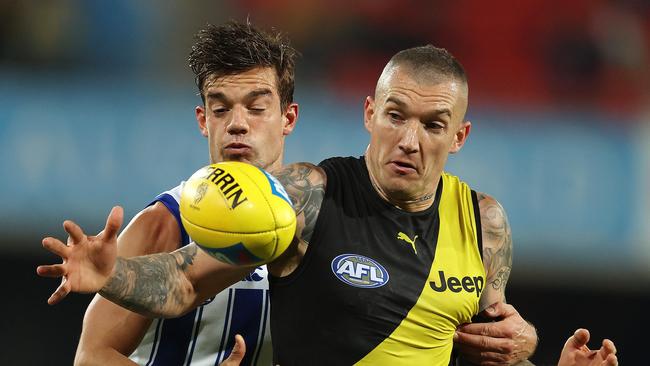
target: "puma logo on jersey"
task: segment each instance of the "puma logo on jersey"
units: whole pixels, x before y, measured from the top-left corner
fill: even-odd
[[[448,288],[451,292],[458,293],[462,291],[471,292],[475,292],[477,297],[480,297],[484,283],[484,278],[481,276],[469,277],[471,276],[466,276],[460,279],[457,277],[451,276],[446,279],[444,271],[439,271],[439,281],[438,285],[435,281],[430,281],[430,287],[437,292],[445,292]]]
[[[397,235],[397,239],[403,240],[411,245],[416,255],[417,253],[416,247],[415,244],[416,239],[417,241],[418,235],[414,235],[416,236],[411,240],[407,235],[402,232],[399,232]]]

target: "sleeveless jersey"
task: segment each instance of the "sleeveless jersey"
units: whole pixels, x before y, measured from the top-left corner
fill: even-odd
[[[320,163],[327,176],[326,190],[311,240],[303,259],[295,271],[286,277],[270,277],[272,313],[271,324],[274,342],[274,365],[449,365],[451,356],[454,331],[459,324],[468,323],[479,310],[479,298],[485,282],[485,272],[482,261],[479,213],[476,193],[456,177],[443,173],[432,206],[421,212],[409,213],[396,208],[381,198],[371,185],[364,158],[331,158]]]
[[[272,365],[272,352],[269,325],[269,292],[266,265],[258,268],[241,281],[224,290],[194,310],[178,318],[168,319],[155,319],[138,347],[130,357],[136,363],[149,366],[160,365],[177,366],[181,365],[204,366],[218,365],[228,357],[233,347],[235,334],[242,334],[246,343],[246,353],[241,365]],[[157,196],[151,204],[159,201],[165,205],[177,220],[182,236],[181,246],[190,243],[191,239],[181,224],[179,208],[180,195],[182,184]]]

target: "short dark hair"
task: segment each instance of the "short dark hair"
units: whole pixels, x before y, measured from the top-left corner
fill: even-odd
[[[389,65],[406,65],[418,74],[425,76],[432,73],[442,76],[454,78],[467,85],[467,77],[464,68],[456,58],[444,48],[439,48],[430,44],[423,46],[415,47],[403,50],[394,55],[390,60]]]
[[[204,88],[206,80],[212,77],[218,77],[245,72],[257,67],[272,67],[276,71],[278,92],[283,111],[293,101],[294,85],[294,66],[298,52],[290,46],[288,41],[284,35],[278,32],[268,33],[256,28],[248,22],[246,24],[235,21],[231,21],[223,25],[217,26],[208,24],[206,28],[199,31],[196,36],[197,41],[193,46],[189,56],[189,65],[195,75],[195,81],[202,99],[205,104]]]

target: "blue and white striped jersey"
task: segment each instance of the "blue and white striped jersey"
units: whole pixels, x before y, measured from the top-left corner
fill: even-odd
[[[129,358],[141,365],[187,365],[198,366],[217,365],[227,358],[233,347],[235,334],[242,334],[246,343],[246,356],[240,365],[272,365],[272,353],[269,323],[269,293],[268,274],[266,266],[260,266],[243,280],[233,285],[207,301],[196,309],[181,317],[172,319],[155,319],[148,330],[141,343]],[[180,195],[182,184],[157,196],[152,204],[158,201],[162,202],[176,218],[182,233],[182,246],[191,242],[181,223],[179,209]]]

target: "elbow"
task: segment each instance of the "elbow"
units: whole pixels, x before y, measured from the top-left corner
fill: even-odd
[[[99,364],[99,356],[102,352],[97,352],[90,350],[79,348],[76,353],[73,364],[75,366],[94,366]]]

